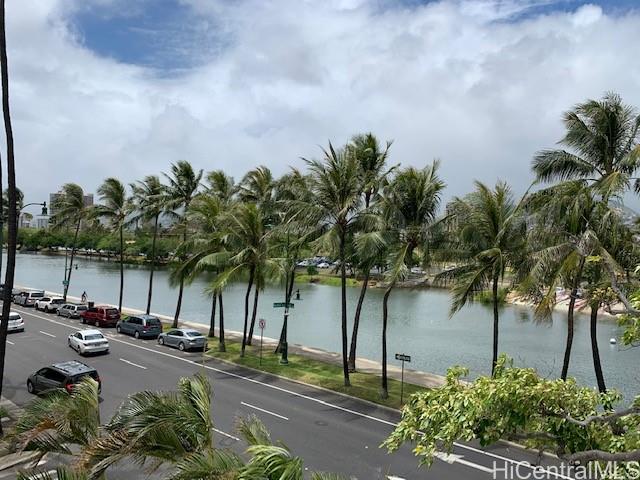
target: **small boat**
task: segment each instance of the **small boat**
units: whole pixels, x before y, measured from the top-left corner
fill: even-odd
[[[610,339],[610,344],[615,345],[613,344],[617,344],[617,339],[613,337],[611,338]]]

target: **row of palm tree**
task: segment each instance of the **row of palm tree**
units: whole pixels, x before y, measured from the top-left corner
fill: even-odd
[[[303,460],[295,455],[281,442],[274,442],[262,422],[255,416],[237,419],[237,430],[247,446],[245,454],[241,455],[230,449],[216,447],[214,442],[215,428],[211,417],[212,393],[208,378],[202,374],[179,379],[177,392],[159,392],[143,391],[129,396],[120,406],[108,423],[101,424],[97,383],[89,378],[78,384],[70,395],[64,389],[51,391],[29,403],[14,428],[13,439],[18,450],[36,452],[40,458],[48,454],[55,454],[67,459],[64,465],[57,468],[54,476],[49,472],[36,470],[19,474],[18,478],[23,480],[72,479],[77,480],[104,479],[111,469],[119,464],[132,463],[151,474],[162,468],[166,478],[176,480],[227,479],[301,480],[308,477]],[[311,478],[315,480],[341,480],[342,476],[312,471]]]
[[[344,384],[350,386],[350,373],[356,371],[357,340],[362,308],[374,266],[384,272],[385,290],[381,307],[382,395],[387,396],[386,345],[389,300],[393,289],[406,278],[412,266],[428,267],[434,262],[455,265],[436,276],[436,281],[451,286],[453,314],[480,296],[490,295],[493,308],[492,372],[498,359],[501,288],[509,286],[535,302],[538,317],[547,319],[555,302],[556,287],[567,286],[570,290],[567,339],[561,377],[567,378],[572,344],[574,317],[579,294],[584,291],[591,309],[594,336],[599,307],[612,303],[610,278],[639,260],[633,241],[633,231],[623,224],[615,204],[631,187],[640,161],[638,142],[639,116],[615,94],[608,94],[601,100],[582,103],[564,116],[567,133],[562,141],[568,150],[545,150],[536,155],[531,166],[536,177],[534,187],[517,200],[507,184],[498,180],[494,188],[477,181],[473,193],[451,200],[441,214],[441,199],[445,186],[438,173],[438,161],[421,169],[387,165],[392,143],[381,144],[372,133],[357,135],[339,149],[330,143],[319,159],[305,159],[306,173],[294,169],[277,180],[264,165],[249,172],[237,183],[222,171],[198,172],[185,160],[172,165],[165,184],[155,175],[133,185],[130,199],[120,181],[110,178],[98,190],[102,205],[89,209],[82,204],[82,190],[76,185],[66,184],[54,217],[54,224],[78,230],[87,218],[103,217],[119,232],[134,222],[150,223],[155,243],[160,217],[171,216],[175,221],[174,231],[182,238],[171,280],[179,289],[173,326],[178,325],[184,286],[205,272],[216,275],[206,292],[212,296],[210,334],[215,335],[215,316],[219,314],[219,349],[225,350],[223,291],[231,281],[246,281],[241,356],[252,342],[261,291],[268,282],[281,282],[285,303],[291,300],[297,260],[313,251],[335,257],[340,278],[340,331]],[[362,281],[349,339],[346,293],[348,268],[355,268]],[[595,336],[592,341],[599,388],[604,389]],[[287,315],[285,311],[278,350],[287,342]],[[147,312],[151,309],[154,257],[152,253]],[[123,294],[123,256],[121,247],[120,308]]]

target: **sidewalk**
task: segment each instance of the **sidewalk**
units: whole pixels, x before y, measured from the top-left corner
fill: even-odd
[[[318,348],[289,343],[289,352],[319,361],[340,365],[342,364],[342,354],[331,352]],[[431,388],[442,386],[445,381],[445,376],[404,368],[404,381],[416,385]],[[356,357],[356,365],[359,372],[380,375],[382,367],[380,362],[360,357]],[[191,321],[180,318],[180,324],[199,330],[206,335],[208,331],[208,325]],[[397,366],[388,364],[388,377],[400,381],[402,376],[401,368]],[[242,337],[242,332],[225,329],[225,338],[241,341]],[[270,337],[264,337],[264,345],[267,350],[276,348],[278,340]],[[122,313],[128,315],[143,314],[144,311],[123,306]],[[168,324],[173,321],[173,317],[162,314],[150,312]],[[80,302],[80,298],[67,295],[69,301]],[[62,293],[46,291],[49,296],[62,296]],[[95,304],[112,306],[117,308],[118,306],[99,302]],[[29,288],[31,287],[16,286],[16,288]],[[216,334],[220,333],[216,327]]]

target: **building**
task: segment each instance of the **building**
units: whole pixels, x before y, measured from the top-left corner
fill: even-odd
[[[50,193],[49,198],[49,216],[55,215],[55,205],[58,199],[62,194],[61,190],[56,193]],[[94,194],[85,194],[83,198],[85,207],[91,207],[94,203]],[[47,222],[48,224],[48,219]]]

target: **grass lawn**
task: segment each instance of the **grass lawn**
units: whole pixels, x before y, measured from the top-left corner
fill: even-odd
[[[323,285],[336,286],[341,286],[341,279],[339,276],[335,276],[327,274],[319,274],[315,275],[301,274],[296,274],[295,279],[295,283],[315,283]],[[360,281],[353,278],[346,278],[346,285],[350,287],[359,285],[362,283]]]
[[[372,374],[362,373],[354,373],[350,374],[351,387],[344,387],[342,367],[338,365],[322,362],[297,355],[289,354],[289,365],[283,365],[279,363],[280,356],[273,354],[271,348],[263,350],[262,366],[259,362],[259,346],[247,346],[245,357],[240,357],[241,343],[226,341],[227,352],[222,353],[217,350],[218,344],[217,338],[209,338],[210,349],[206,354],[212,357],[223,359],[237,364],[268,372],[360,398],[393,408],[400,408],[400,382],[389,378],[389,398],[385,400],[380,397],[380,377]],[[410,394],[421,391],[427,388],[405,383],[404,388],[404,399],[405,403]]]

